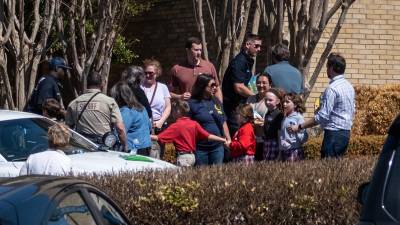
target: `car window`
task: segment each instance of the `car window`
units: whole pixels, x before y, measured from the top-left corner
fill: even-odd
[[[94,201],[99,210],[105,224],[108,225],[123,225],[128,224],[123,218],[120,214],[117,209],[116,209],[106,200],[97,194],[90,191],[90,195]]]
[[[95,225],[96,223],[93,216],[90,211],[88,206],[86,205],[81,196],[78,192],[74,192],[66,197],[60,202],[55,210],[51,214],[50,218],[48,222],[49,225],[90,225]]]
[[[387,185],[385,190],[384,191],[384,204],[385,208],[389,214],[397,220],[400,221],[400,194],[399,190],[400,186],[400,175],[398,172],[400,169],[400,151],[399,153],[400,148],[399,147],[393,158],[389,175],[387,181]]]
[[[44,151],[48,149],[48,143],[47,130],[53,123],[47,119],[39,118],[26,118],[22,119],[0,121],[0,154],[8,161],[25,161],[30,154]],[[88,152],[97,151],[96,146],[87,141],[79,135],[71,131],[71,137],[69,146],[65,150],[67,154],[74,154]]]

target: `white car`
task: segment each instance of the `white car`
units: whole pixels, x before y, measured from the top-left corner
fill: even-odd
[[[39,115],[24,112],[0,110],[0,177],[14,177],[19,175],[20,169],[29,155],[35,153],[47,150],[48,146],[47,129],[56,122]],[[178,168],[172,164],[161,160],[154,159],[149,157],[133,156],[127,153],[113,151],[101,150],[98,146],[81,135],[71,130],[71,135],[70,144],[65,151],[68,156],[72,159],[72,169],[74,174],[83,173],[106,173],[126,171],[133,171],[154,170],[172,168]]]

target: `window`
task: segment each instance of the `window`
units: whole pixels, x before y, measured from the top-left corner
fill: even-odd
[[[95,225],[96,223],[88,207],[83,200],[83,199],[79,193],[76,192],[69,195],[61,201],[55,210],[51,215],[48,224],[51,225],[91,225]]]
[[[53,123],[45,119],[39,118],[28,118],[24,119],[20,119],[0,121],[0,154],[8,161],[24,161],[32,154],[44,151],[48,149],[48,143],[47,130]],[[96,146],[85,140],[78,134],[71,132],[72,133],[69,146],[65,150],[66,154],[79,154],[81,153],[97,151]]]
[[[100,196],[95,193],[91,192],[90,195],[98,208],[103,219],[103,222],[108,225],[122,225],[129,224],[122,218],[124,218],[118,211],[118,210],[113,207],[109,202]]]

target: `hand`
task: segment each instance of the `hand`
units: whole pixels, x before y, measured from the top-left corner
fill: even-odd
[[[288,132],[293,133],[297,133],[300,129],[299,130],[299,125],[293,125],[291,126],[290,126],[287,128]]]
[[[264,120],[259,118],[257,118],[254,120],[254,124],[258,126],[263,126],[264,124]]]
[[[160,129],[162,128],[164,122],[160,120],[153,122],[153,127]]]
[[[226,140],[224,144],[225,147],[228,148],[229,148],[230,144],[231,144],[231,140]]]
[[[191,93],[190,92],[186,92],[181,95],[181,100],[187,100],[191,98]]]

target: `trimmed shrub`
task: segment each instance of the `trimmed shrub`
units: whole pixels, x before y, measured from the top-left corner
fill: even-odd
[[[127,214],[133,224],[252,224],[330,224],[355,224],[359,216],[360,205],[356,202],[357,189],[360,184],[368,180],[375,159],[370,157],[355,159],[331,160],[312,160],[293,163],[256,163],[250,166],[245,166],[241,164],[228,164],[223,166],[182,169],[174,171],[139,173],[120,173],[119,175],[87,176],[83,178],[97,185],[114,199]]]
[[[394,85],[384,85],[376,88],[363,86],[355,87],[356,95],[356,111],[352,133],[359,135],[385,135],[391,122],[400,111],[400,84]]]
[[[366,135],[368,136],[351,135],[349,145],[347,150],[346,157],[362,156],[371,155],[376,155],[380,153],[382,147],[386,137],[382,135]],[[322,137],[317,137],[311,138],[305,143],[304,147],[305,155],[307,159],[316,159],[320,158],[320,152],[323,138]]]

